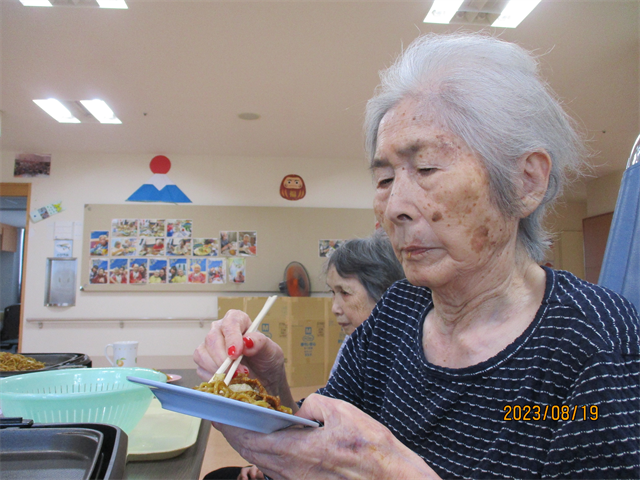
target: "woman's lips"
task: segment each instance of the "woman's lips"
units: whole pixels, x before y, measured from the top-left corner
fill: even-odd
[[[430,248],[419,246],[412,246],[410,247],[406,247],[402,250],[404,254],[407,259],[411,259],[412,257],[416,257],[427,252]]]

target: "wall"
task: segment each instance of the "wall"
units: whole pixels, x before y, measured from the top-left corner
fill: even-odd
[[[177,365],[188,366],[193,349],[201,342],[208,328],[208,320],[200,323],[197,319],[217,318],[217,298],[210,293],[127,293],[108,294],[78,292],[76,306],[66,308],[44,307],[46,258],[53,255],[54,221],[82,222],[85,203],[120,204],[152,175],[148,166],[153,155],[85,155],[53,153],[50,177],[14,179],[12,174],[15,152],[1,152],[0,180],[6,182],[32,182],[31,207],[35,209],[55,201],[62,201],[64,211],[43,221],[30,224],[26,278],[25,316],[27,320],[23,337],[23,352],[80,352],[99,358],[98,364],[103,362],[103,346],[111,341],[136,339],[140,341],[139,357],[171,356],[170,364],[142,365],[158,368]],[[373,191],[365,160],[258,159],[168,155],[173,164],[167,176],[191,198],[194,205],[218,205],[306,207],[371,208]],[[279,196],[280,181],[286,174],[300,174],[306,182],[307,197],[296,202],[286,201]],[[32,323],[34,319],[78,320],[109,319],[113,321]],[[79,258],[83,248],[81,236],[74,239],[74,256]],[[120,324],[117,320],[132,317],[148,320]],[[176,319],[171,322],[150,321],[169,317]],[[184,323],[180,319],[196,319]]]
[[[582,219],[586,217],[587,207],[587,202],[577,201],[559,201],[548,215],[545,223],[550,232],[554,232],[554,242],[549,258],[555,268],[569,271],[581,278],[585,278],[583,238],[582,231]]]
[[[619,171],[600,178],[595,179],[587,183],[587,217],[594,216],[614,211],[624,171]]]

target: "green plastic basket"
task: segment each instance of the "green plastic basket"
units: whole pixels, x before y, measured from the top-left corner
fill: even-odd
[[[56,370],[19,375],[0,379],[0,408],[5,417],[22,417],[38,423],[101,423],[115,425],[128,433],[134,428],[144,415],[150,404],[153,397],[151,390],[145,386],[127,381],[126,376],[134,376],[166,383],[166,374],[154,370],[141,368],[84,368],[82,369]]]

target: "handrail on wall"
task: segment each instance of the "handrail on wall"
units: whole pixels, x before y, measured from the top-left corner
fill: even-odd
[[[89,318],[71,318],[67,319],[49,318],[36,318],[26,319],[26,323],[37,323],[39,329],[42,329],[45,323],[118,323],[120,328],[124,328],[125,321],[128,323],[141,322],[145,323],[150,322],[160,322],[164,323],[168,322],[181,323],[181,324],[188,323],[197,322],[201,328],[204,328],[204,324],[216,320],[216,318],[177,318],[167,317],[165,318]]]

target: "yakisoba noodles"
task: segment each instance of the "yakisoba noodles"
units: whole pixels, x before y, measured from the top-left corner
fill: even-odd
[[[213,382],[204,382],[195,388],[195,390],[206,392],[237,400],[290,414],[293,413],[291,409],[285,406],[280,405],[280,397],[269,395],[265,389],[258,380],[249,378],[246,374],[240,374],[233,378],[228,387],[224,382],[225,374],[219,374],[214,377]]]
[[[0,371],[23,371],[38,370],[44,368],[45,364],[42,362],[38,361],[31,357],[24,356],[20,354],[15,354],[7,352],[0,352]]]

